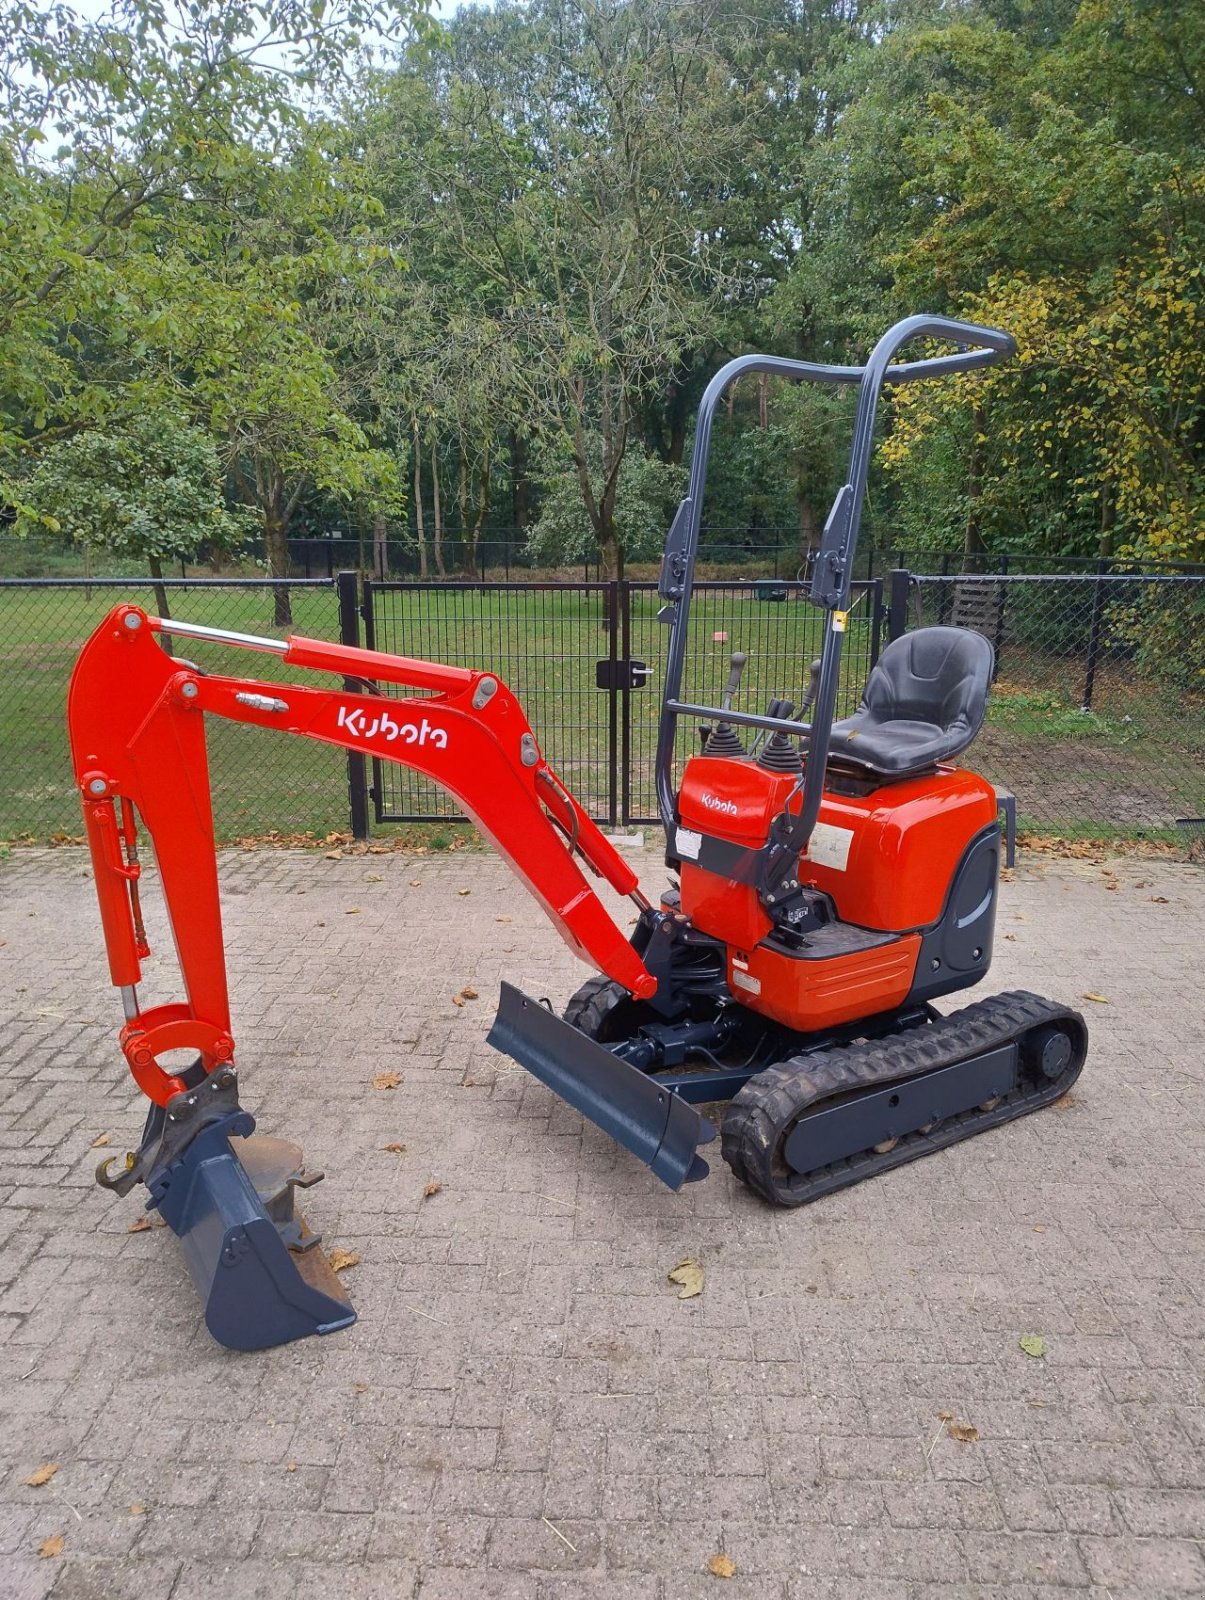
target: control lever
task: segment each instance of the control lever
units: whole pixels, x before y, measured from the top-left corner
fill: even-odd
[[[730,672],[721,702],[722,709],[731,710],[733,700],[739,688],[740,680],[748,658],[747,652],[736,652],[731,655],[730,662]]]
[[[821,662],[818,658],[812,661],[810,668],[810,680],[800,708],[801,715],[811,707],[815,699],[819,683],[819,678],[821,667]]]
[[[746,753],[744,747],[731,725],[721,720],[705,737],[703,752],[708,755],[729,756],[742,756]],[[730,670],[721,701],[722,710],[727,711],[731,709],[733,700],[738,691],[742,674],[748,660],[748,653],[735,651],[730,658]]]
[[[778,731],[772,734],[758,757],[758,765],[767,770],[780,772],[797,773],[802,770],[800,755],[785,732]],[[768,703],[766,716],[790,720],[795,710],[794,702],[787,698],[774,698]]]

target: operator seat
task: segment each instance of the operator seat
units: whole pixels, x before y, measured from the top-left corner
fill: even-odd
[[[869,676],[857,713],[833,724],[829,759],[835,766],[859,768],[891,781],[931,770],[935,763],[955,757],[971,744],[983,724],[994,667],[994,648],[980,633],[958,627],[936,626],[905,633],[887,645]]]

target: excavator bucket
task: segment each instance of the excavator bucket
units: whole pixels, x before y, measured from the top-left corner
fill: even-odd
[[[186,1259],[204,1304],[206,1325],[217,1342],[236,1350],[260,1349],[345,1328],[357,1317],[319,1243],[293,1205],[293,1189],[318,1181],[323,1174],[305,1174],[298,1145],[265,1136],[238,1137],[230,1125],[233,1119],[224,1119],[202,1130],[175,1160],[147,1178],[152,1202],[182,1241]],[[252,1118],[242,1112],[241,1127],[253,1126]]]
[[[716,1138],[716,1128],[685,1100],[504,981],[497,1014],[486,1041],[519,1063],[638,1158],[672,1190],[706,1176],[710,1168],[695,1148]]]

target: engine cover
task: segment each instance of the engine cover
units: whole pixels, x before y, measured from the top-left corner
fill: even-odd
[[[898,934],[929,928],[940,918],[957,865],[972,838],[997,817],[995,790],[980,775],[945,765],[933,773],[886,784],[863,796],[825,793],[807,854],[799,862],[800,881],[830,895],[841,920],[865,929]],[[687,761],[679,798],[680,823],[675,842],[681,869],[681,907],[698,929],[747,954],[771,932],[773,924],[757,895],[754,853],[767,842],[773,820],[785,807],[799,811],[798,776],[768,772],[749,760],[699,755]]]

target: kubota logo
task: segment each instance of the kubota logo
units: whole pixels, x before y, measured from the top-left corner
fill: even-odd
[[[432,726],[425,717],[417,725],[411,722],[397,723],[386,710],[369,717],[362,709],[339,706],[337,725],[358,738],[370,739],[378,735],[390,742],[400,740],[409,745],[430,743],[437,748],[446,748],[448,741],[447,731]]]
[[[708,792],[704,792],[702,796],[702,803],[712,811],[718,811],[733,816],[738,815],[738,808],[732,801],[719,798]]]

